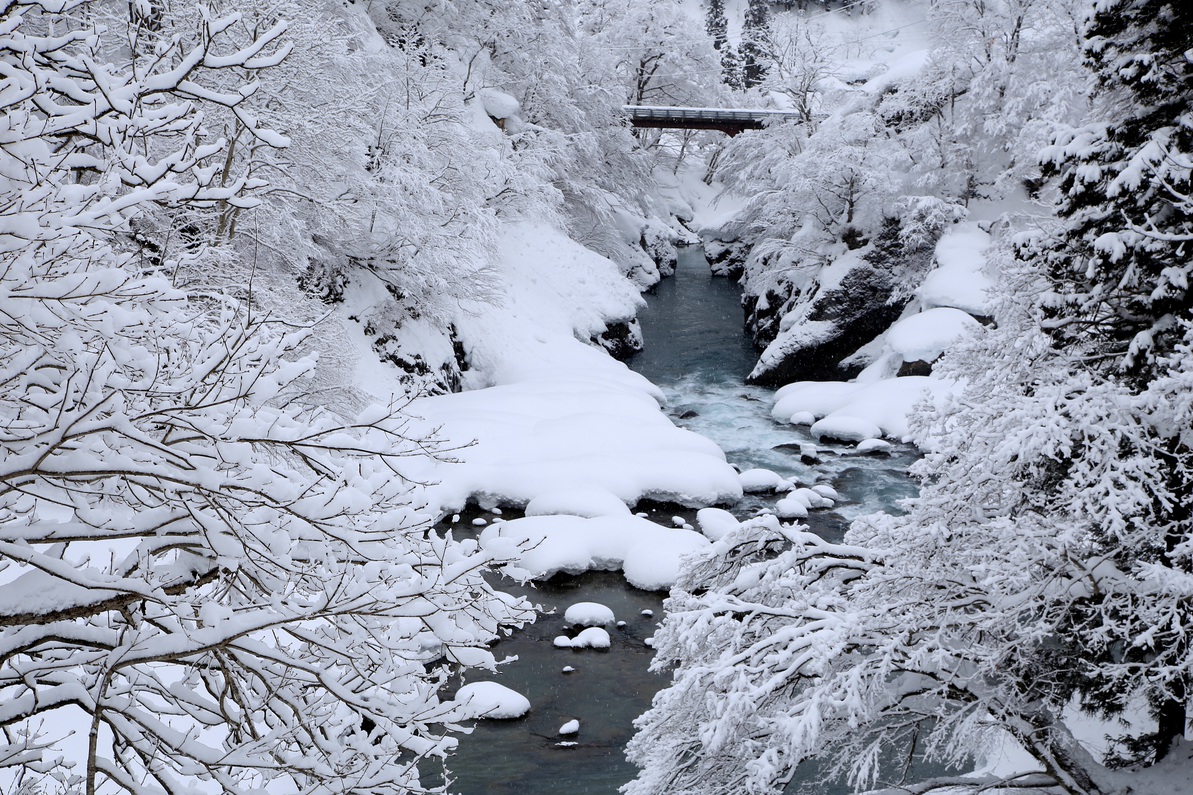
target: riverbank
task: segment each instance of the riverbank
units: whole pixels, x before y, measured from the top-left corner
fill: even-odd
[[[677,273],[654,289],[639,315],[647,347],[628,367],[558,331],[566,326],[547,324],[510,348],[537,355],[495,370],[492,385],[466,394],[423,399],[414,408],[452,434],[473,433],[478,444],[453,454],[459,463],[441,465],[433,494],[447,510],[440,528],[485,542],[499,536],[527,537],[536,554],[522,560],[524,574],[547,557],[575,552],[570,569],[523,587],[502,579],[501,587],[529,597],[544,609],[536,625],[496,644],[495,655],[520,658],[487,676],[529,698],[530,714],[513,721],[480,720],[451,763],[462,795],[498,792],[612,794],[636,772],[621,755],[634,721],[668,678],[647,671],[653,653],[647,642],[661,618],[665,590],[647,591],[627,585],[615,555],[589,556],[587,527],[606,546],[626,526],[636,542],[644,531],[675,540],[675,550],[704,542],[697,509],[719,500],[740,519],[773,510],[786,491],[742,492],[742,472],[766,467],[788,483],[833,490],[835,507],[812,511],[806,522],[827,537],[841,534],[852,515],[892,505],[912,489],[904,473],[915,452],[898,446],[894,456],[867,456],[841,445],[816,445],[814,464],[803,461],[813,443],[805,428],[777,422],[771,417],[772,391],[744,385],[754,352],[741,327],[737,290],[727,279],[712,277],[699,248],[683,249]],[[569,605],[586,600],[612,608],[608,650],[557,648],[554,639],[578,634],[563,618]],[[674,568],[665,548],[645,547],[630,565],[656,572]],[[537,283],[570,276],[545,262]],[[575,718],[581,727],[575,736],[561,737],[557,729]],[[533,327],[515,324],[508,335]],[[523,519],[525,508],[541,515]],[[520,305],[534,305],[525,294]]]

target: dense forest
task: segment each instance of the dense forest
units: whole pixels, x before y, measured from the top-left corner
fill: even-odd
[[[0,789],[13,795],[240,792],[421,793],[475,712],[444,690],[462,669],[494,669],[492,641],[534,620],[534,606],[494,583],[524,550],[460,539],[431,527],[455,506],[432,490],[429,466],[466,458],[468,444],[420,419],[416,401],[506,383],[536,362],[514,333],[517,311],[586,348],[624,356],[640,348],[635,295],[670,275],[677,245],[703,243],[716,271],[742,281],[744,320],[760,351],[753,382],[944,383],[906,417],[922,491],[900,514],[860,517],[838,544],[773,515],[750,519],[685,559],[654,642],[657,670],[673,673],[627,752],[641,772],[626,793],[780,793],[799,771],[866,790],[1160,795],[1185,791],[1193,774],[1188,711],[1193,683],[1193,7],[1179,0],[529,0],[303,0],[198,4],[180,0],[6,0],[0,20]],[[625,104],[780,109],[785,120],[739,134],[631,129]],[[962,286],[939,290],[944,245],[965,235],[981,251]],[[919,318],[951,329],[940,346],[901,344],[896,330]],[[710,194],[726,207],[711,226],[692,220]],[[539,280],[556,286],[520,309],[516,290]],[[509,341],[474,320],[508,313]],[[544,264],[541,274],[512,266],[529,251]]]

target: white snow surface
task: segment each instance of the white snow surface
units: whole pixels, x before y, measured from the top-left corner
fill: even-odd
[[[902,357],[903,361],[917,361],[932,362],[954,344],[978,332],[982,327],[970,314],[959,309],[947,307],[936,307],[904,318],[895,323],[886,333],[886,340],[891,349]]]
[[[491,525],[482,532],[480,539],[482,547],[500,557],[508,557],[517,561],[516,566],[506,567],[507,574],[530,578],[547,578],[559,572],[576,574],[591,570],[622,570],[629,584],[644,590],[663,590],[672,587],[677,579],[680,558],[703,548],[709,543],[705,537],[691,530],[663,526],[633,515],[618,517],[601,517],[551,516],[527,517]]]
[[[740,478],[743,490],[747,493],[759,493],[780,491],[791,487],[791,482],[771,470],[759,468],[742,471]]]
[[[568,638],[564,636],[559,636],[554,639],[553,646],[560,648],[583,649],[587,648],[600,649],[608,649],[611,645],[611,639],[607,631],[601,627],[588,627],[577,634],[575,638]]]
[[[572,719],[563,724],[558,731],[558,735],[573,735],[579,733],[580,724],[577,719]]]
[[[495,682],[484,681],[466,684],[459,689],[456,697],[459,702],[466,703],[468,712],[474,717],[494,719],[512,719],[521,717],[530,711],[531,705],[526,697],[510,688]]]
[[[916,292],[924,308],[951,307],[976,315],[988,315],[990,311],[990,298],[991,280],[984,271],[986,264],[985,250],[990,244],[992,238],[973,221],[954,225],[940,238],[935,249],[936,267],[929,273]]]
[[[545,499],[535,510],[554,510],[567,501],[583,515],[611,507],[606,494],[629,506],[647,497],[696,506],[733,502],[741,496],[741,483],[719,447],[708,439],[674,426],[661,411],[662,394],[653,384],[585,341],[604,329],[607,320],[631,318],[642,299],[612,263],[546,227],[524,224],[506,229],[499,268],[505,295],[500,305],[478,303],[456,322],[472,367],[465,392],[419,399],[410,407],[424,433],[437,428],[455,462],[443,462],[421,475],[436,484],[430,488],[431,509],[443,514],[460,508],[470,496],[484,503],[525,506],[539,496]]]
[[[740,523],[731,512],[718,508],[705,508],[697,512],[697,523],[702,533],[712,541],[716,541],[739,527]]]
[[[901,440],[909,437],[908,416],[917,403],[925,399],[937,402],[944,399],[956,386],[950,381],[923,376],[910,376],[864,383],[830,382],[796,382],[780,388],[776,393],[772,416],[779,422],[805,419],[808,412],[818,418],[809,431],[816,437],[858,442],[883,436]]]
[[[564,621],[571,625],[580,625],[588,627],[609,625],[615,622],[615,615],[611,608],[597,602],[577,602],[567,608],[564,614]]]
[[[544,493],[536,496],[525,506],[525,515],[530,516],[557,515],[563,514],[585,517],[628,515],[630,511],[626,504],[614,494],[599,488],[581,486],[563,490]]]

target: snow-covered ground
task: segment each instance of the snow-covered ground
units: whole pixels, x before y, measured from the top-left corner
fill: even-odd
[[[935,264],[903,317],[867,348],[875,354],[872,362],[853,382],[794,382],[776,391],[773,415],[777,421],[808,425],[814,436],[874,446],[872,440],[884,437],[913,443],[907,418],[920,402],[938,403],[956,391],[959,385],[933,376],[895,376],[901,366],[909,361],[931,363],[957,342],[984,329],[975,316],[984,316],[989,312],[991,282],[985,253],[991,241],[976,221],[956,224],[939,240],[934,253]]]

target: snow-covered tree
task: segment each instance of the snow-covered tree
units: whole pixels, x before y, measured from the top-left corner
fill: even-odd
[[[1193,69],[1188,54],[1187,26],[1193,23],[1193,9],[1174,1],[1099,2],[1087,32],[1087,58],[1100,84],[1092,122],[1063,134],[1044,157],[1059,174],[1063,200],[1061,211],[1070,223],[1049,261],[1058,293],[1057,332],[1142,383],[1163,370],[1157,362],[1182,341],[1193,303],[1189,287],[1191,272],[1189,250],[1193,235],[1190,196],[1193,192]]]
[[[747,6],[743,22],[742,39],[738,49],[741,62],[743,86],[748,89],[760,85],[769,71],[772,58],[769,0],[747,0]]]
[[[180,291],[169,282],[176,260],[145,257],[134,222],[153,213],[251,206],[252,176],[219,179],[231,142],[210,137],[198,107],[217,105],[242,119],[247,135],[274,146],[285,142],[243,109],[255,88],[245,77],[275,66],[286,54],[280,21],[243,40],[234,30],[244,17],[196,14],[197,36],[160,39],[149,58],[119,65],[98,57],[110,45],[87,4],[22,0],[5,6],[0,24],[0,61],[5,71],[0,132],[0,419],[0,775],[5,791],[180,793],[211,787],[230,793],[279,785],[309,792],[407,792],[419,789],[418,761],[450,751],[449,732],[467,708],[436,696],[456,660],[492,665],[485,642],[529,614],[523,603],[492,591],[481,576],[489,558],[430,531],[409,472],[410,461],[434,453],[434,442],[409,436],[393,407],[374,408],[352,421],[295,405],[292,391],[311,364],[292,355],[302,334],[217,291]]]
[[[889,786],[903,792],[1008,790],[1065,793],[1171,792],[1174,773],[1189,762],[1180,742],[1188,728],[1193,614],[1192,438],[1193,326],[1187,289],[1190,179],[1188,18],[1182,5],[1142,2],[1100,2],[1086,31],[1088,57],[1103,91],[1092,123],[1062,134],[1044,157],[1061,178],[1061,228],[1043,219],[992,256],[1004,278],[996,326],[949,353],[933,370],[961,388],[945,405],[922,409],[911,429],[927,455],[915,468],[923,489],[902,515],[858,519],[839,545],[768,519],[747,523],[693,564],[672,596],[669,617],[655,639],[660,669],[677,666],[676,679],[644,717],[630,754],[644,770],[631,793],[748,791],[777,792],[802,768],[847,777],[855,787]],[[971,74],[963,101],[973,110],[1019,85],[1004,78],[1060,27],[1024,29],[1014,58],[996,55],[1013,41],[976,37],[996,68]],[[966,769],[1008,740],[1028,753],[1031,761],[987,775],[924,778],[914,765],[920,759]],[[1103,719],[1110,746],[1091,750],[1076,728]],[[1039,121],[1058,126],[1072,109],[1035,98]],[[957,4],[983,18],[996,4]]]

